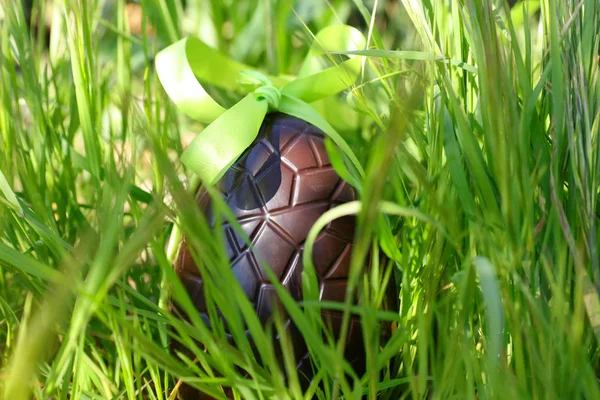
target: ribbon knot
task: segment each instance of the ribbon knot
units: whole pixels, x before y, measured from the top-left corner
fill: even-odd
[[[361,178],[364,174],[362,166],[348,145],[323,116],[308,103],[328,97],[347,89],[359,75],[362,56],[350,54],[349,59],[326,69],[317,60],[328,52],[361,49],[366,45],[366,38],[356,29],[346,25],[332,25],[317,33],[297,77],[287,76],[268,76],[221,53],[196,38],[185,38],[160,51],[156,57],[156,70],[162,85],[169,96],[183,112],[192,118],[209,124],[192,142],[181,156],[181,162],[197,175],[204,184],[214,184],[254,141],[266,114],[273,111],[279,111],[304,120],[321,129],[338,147],[345,158],[339,174],[347,181],[360,190]],[[215,101],[202,86],[201,82],[208,83],[226,91],[246,93],[245,97],[232,107],[227,110]]]
[[[258,100],[264,100],[268,102],[268,111],[276,111],[279,106],[279,102],[281,98],[281,93],[279,89],[275,87],[269,78],[260,72],[252,70],[243,70],[239,72],[238,79],[239,85],[248,92],[253,92],[255,96]]]
[[[281,91],[277,88],[271,85],[265,85],[258,88],[253,92],[258,100],[265,100],[268,104],[268,111],[278,111],[281,98]]]

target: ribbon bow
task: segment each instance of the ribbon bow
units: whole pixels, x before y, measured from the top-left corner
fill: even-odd
[[[255,69],[231,59],[196,38],[190,37],[182,39],[159,52],[156,58],[156,68],[158,76],[164,89],[180,110],[193,119],[209,124],[192,142],[183,153],[181,161],[206,184],[215,184],[257,137],[261,124],[268,112],[279,111],[307,121],[324,131],[333,141],[347,158],[349,171],[341,172],[342,177],[358,188],[364,172],[358,160],[348,145],[335,129],[309,103],[341,92],[354,82],[360,71],[362,57],[351,54],[348,59],[331,67],[323,68],[320,58],[328,51],[355,50],[364,48],[366,41],[363,35],[355,28],[345,25],[333,25],[318,32],[310,48],[297,77],[283,76],[272,77],[261,73]],[[246,95],[237,104],[226,110],[206,92],[201,81],[231,92],[241,92]]]

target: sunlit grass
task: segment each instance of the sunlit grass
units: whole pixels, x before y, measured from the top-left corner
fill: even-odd
[[[222,387],[232,387],[238,399],[425,398],[600,398],[598,376],[600,327],[598,219],[600,100],[600,4],[595,0],[522,0],[511,8],[503,1],[456,0],[348,1],[191,1],[141,0],[139,8],[116,1],[34,1],[29,13],[17,1],[0,4],[0,392],[6,398],[166,399],[175,397],[180,379],[222,399]],[[351,285],[362,297],[361,307],[346,308],[362,315],[364,332],[373,339],[365,344],[369,369],[363,378],[347,370],[337,342],[324,340],[316,302],[298,304],[279,287],[283,302],[308,341],[318,373],[314,383],[304,395],[293,377],[286,386],[282,376],[296,373],[291,359],[277,365],[269,336],[283,328],[277,318],[265,331],[229,270],[221,236],[214,235],[191,195],[178,154],[203,127],[179,114],[160,87],[153,65],[156,52],[184,35],[196,35],[237,59],[273,74],[296,74],[314,33],[331,23],[355,23],[369,39],[364,72],[347,97],[354,109],[342,108],[336,100],[318,106],[348,142],[365,167],[364,197],[323,218],[349,213],[359,215]],[[208,300],[226,315],[233,341],[226,342],[222,325],[206,328],[172,269],[174,247],[168,241],[177,217],[204,275],[221,276],[206,284]],[[391,259],[392,274],[382,265],[371,274],[358,274],[376,240]],[[397,310],[375,312],[386,280],[399,288]],[[375,343],[379,320],[393,321],[397,328],[387,343]],[[244,329],[249,327],[264,364],[255,361]],[[169,308],[171,298],[179,302],[189,321],[180,320]],[[27,29],[26,14],[36,27],[51,20],[48,40],[45,29]],[[175,339],[187,350],[178,354],[168,346]],[[228,214],[223,202],[216,201],[220,213]]]

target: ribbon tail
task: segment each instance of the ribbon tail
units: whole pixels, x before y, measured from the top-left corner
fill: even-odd
[[[215,184],[252,143],[257,137],[259,130],[268,110],[268,105],[266,101],[257,99],[254,94],[249,94],[239,102],[224,113],[202,131],[190,144],[182,155],[181,160],[183,164],[200,177],[204,184],[211,185]]]
[[[364,171],[360,162],[350,147],[340,134],[328,123],[326,119],[315,110],[308,104],[297,98],[283,94],[279,106],[278,110],[283,113],[288,114],[306,121],[320,129],[335,143],[341,151],[342,155],[343,163],[335,163],[335,156],[332,157],[332,161],[341,177],[353,186],[360,192],[362,188],[362,179],[364,176]]]

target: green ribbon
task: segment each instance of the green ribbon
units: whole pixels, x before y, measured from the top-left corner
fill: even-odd
[[[320,129],[338,146],[345,158],[344,166],[338,171],[343,178],[359,190],[364,172],[360,163],[344,139],[310,103],[338,93],[348,88],[356,79],[360,72],[362,55],[349,55],[347,59],[329,67],[323,67],[323,59],[328,52],[362,50],[366,43],[364,36],[355,28],[345,25],[332,25],[317,33],[300,70],[298,76],[269,76],[253,68],[231,59],[196,38],[190,37],[182,39],[159,52],[156,58],[156,68],[159,79],[166,92],[180,110],[193,119],[209,124],[192,142],[184,152],[180,160],[205,183],[211,185],[217,182],[227,170],[255,140],[267,112],[279,111],[307,121]],[[244,96],[238,103],[226,110],[208,94],[201,82],[232,92],[240,93]]]

